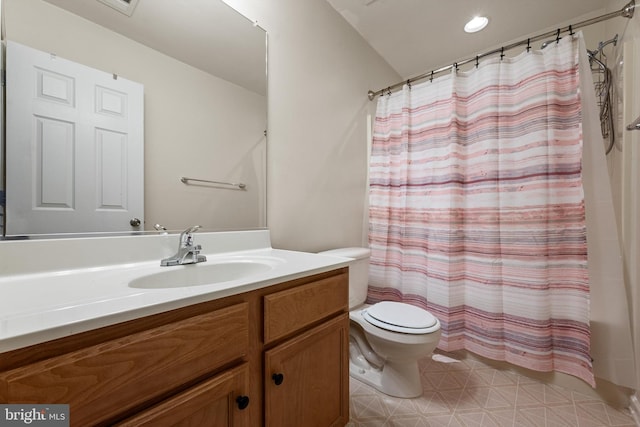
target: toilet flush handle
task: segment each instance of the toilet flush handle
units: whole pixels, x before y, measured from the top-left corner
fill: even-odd
[[[282,373],[275,373],[272,375],[272,379],[277,386],[281,385],[283,381],[284,377]]]

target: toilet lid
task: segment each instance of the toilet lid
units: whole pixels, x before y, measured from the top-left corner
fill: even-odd
[[[363,317],[370,323],[381,328],[392,331],[413,334],[422,334],[434,332],[440,328],[439,320],[426,310],[409,304],[397,302],[386,301],[375,304],[363,311]]]

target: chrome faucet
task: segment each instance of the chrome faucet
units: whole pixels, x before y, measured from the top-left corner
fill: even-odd
[[[198,263],[206,261],[206,256],[198,254],[202,248],[200,245],[194,245],[193,233],[197,231],[200,227],[198,224],[185,230],[180,234],[178,251],[174,256],[167,258],[161,260],[161,266],[170,266],[188,264]]]

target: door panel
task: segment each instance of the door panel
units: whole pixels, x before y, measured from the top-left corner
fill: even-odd
[[[97,171],[96,175],[97,181],[97,209],[127,209],[127,181],[126,168],[127,154],[126,150],[127,146],[127,135],[122,133],[110,131],[105,129],[96,129],[96,161]]]
[[[35,199],[34,208],[39,209],[49,208],[68,209],[74,208],[74,142],[74,123],[43,117],[35,117],[36,133],[35,147],[36,166],[34,170],[36,177],[33,188],[35,192]]]

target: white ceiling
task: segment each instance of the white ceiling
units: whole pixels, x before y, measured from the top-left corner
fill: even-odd
[[[502,45],[573,23],[578,18],[590,18],[604,13],[607,0],[327,0],[404,79],[413,77],[496,48]],[[476,15],[487,16],[490,20],[487,28],[475,34],[466,34],[463,30],[464,23]]]
[[[139,0],[131,17],[125,15],[101,2],[93,0],[44,0],[48,2],[190,65],[260,94],[266,95],[266,42],[264,30],[256,26],[223,2],[218,0],[192,0],[177,2],[173,0]],[[112,0],[117,3],[123,0]]]
[[[403,80],[521,39],[604,13],[606,4],[616,0],[327,0],[398,73]],[[191,0],[181,3],[182,7],[175,7],[175,0],[140,0],[131,19],[98,1],[58,0],[45,0],[147,45],[228,80],[245,79],[237,84],[265,94],[264,56],[260,54],[244,57],[233,57],[231,53],[245,49],[250,41],[264,49],[264,33],[258,28],[252,28],[257,31],[241,37],[229,37],[228,34],[237,34],[237,27],[251,27],[245,18],[235,12],[229,17],[230,8],[220,1],[206,0]],[[490,21],[487,28],[476,34],[464,34],[463,25],[475,15],[486,15]],[[257,70],[251,77],[237,70]],[[211,54],[212,50],[221,54]]]

